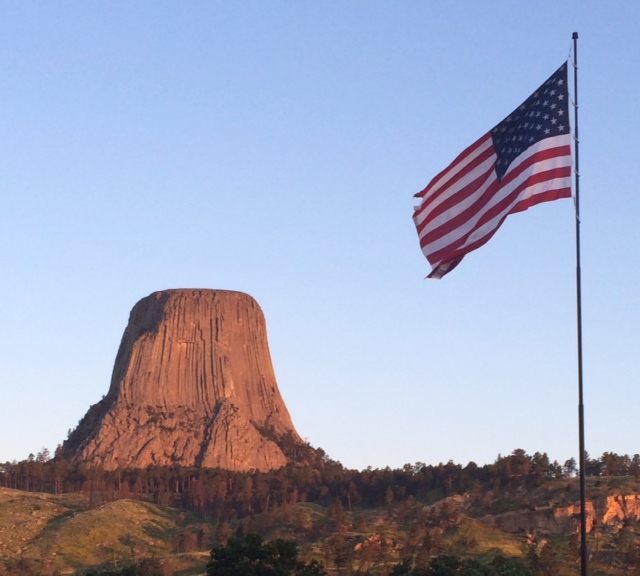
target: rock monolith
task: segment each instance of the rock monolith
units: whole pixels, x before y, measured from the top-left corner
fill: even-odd
[[[278,388],[269,352],[264,315],[256,301],[249,295],[233,291],[197,289],[176,289],[156,292],[139,301],[133,308],[116,357],[109,391],[101,401],[91,407],[63,445],[65,457],[109,469],[158,465],[174,465],[222,468],[241,471],[275,469],[288,463],[284,445],[305,445],[297,433]]]

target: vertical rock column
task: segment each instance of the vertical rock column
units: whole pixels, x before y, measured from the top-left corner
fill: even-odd
[[[110,388],[105,398],[91,408],[63,446],[67,456],[109,469],[177,464],[188,466],[218,467],[235,470],[267,470],[285,465],[288,461],[276,440],[286,435],[302,444],[278,389],[269,352],[264,315],[254,299],[245,293],[217,290],[180,289],[156,292],[138,302],[133,308],[117,354]]]

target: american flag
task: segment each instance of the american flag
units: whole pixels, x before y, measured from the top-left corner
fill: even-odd
[[[433,268],[428,277],[439,279],[455,268],[466,254],[480,247],[490,239],[508,215],[525,210],[537,204],[571,196],[572,165],[567,63],[566,62],[518,108],[458,156],[450,166],[433,178],[426,188],[414,196],[421,199],[413,214],[422,251]]]

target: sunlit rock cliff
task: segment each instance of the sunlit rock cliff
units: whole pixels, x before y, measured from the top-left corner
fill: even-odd
[[[217,467],[234,470],[266,470],[281,467],[288,462],[284,447],[303,443],[296,431],[278,388],[269,352],[264,315],[255,300],[247,294],[220,290],[181,289],[156,292],[138,302],[133,308],[118,351],[108,394],[90,409],[63,445],[65,457],[110,469],[175,464],[186,466]]]

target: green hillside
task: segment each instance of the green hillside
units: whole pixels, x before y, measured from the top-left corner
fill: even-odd
[[[569,576],[579,574],[578,485],[573,460],[562,466],[541,453],[530,455],[519,449],[487,466],[418,463],[397,469],[348,470],[318,449],[312,465],[291,465],[268,472],[176,467],[155,467],[107,471],[61,460],[34,459],[0,465],[0,576],[85,574],[88,569],[99,570],[147,561],[160,564],[166,575],[203,575],[211,547],[224,544],[236,533],[257,533],[268,539],[284,538],[298,541],[303,560],[319,560],[331,576],[386,576],[401,563],[422,569],[438,556],[450,555],[487,564],[502,557],[520,559],[537,575]],[[587,476],[590,576],[640,575],[640,457],[605,453],[600,459],[587,459]]]
[[[576,531],[532,533],[525,530],[504,529],[503,522],[520,521],[524,518],[542,523],[549,514],[548,505],[563,506],[573,498],[574,485],[556,481],[530,491],[518,489],[497,494],[488,492],[455,495],[427,504],[412,498],[380,507],[347,510],[337,501],[329,506],[303,502],[283,506],[233,522],[202,518],[199,514],[175,508],[159,507],[144,500],[121,499],[90,508],[88,498],[80,494],[55,495],[0,488],[0,574],[82,574],[89,567],[121,566],[147,558],[158,559],[167,574],[203,574],[211,546],[226,541],[237,530],[260,533],[269,539],[284,538],[298,540],[303,558],[320,560],[330,574],[386,574],[404,559],[410,558],[419,566],[438,554],[452,554],[488,561],[498,555],[533,559],[539,563],[540,574],[578,575]],[[591,573],[605,575],[632,574],[640,545],[637,520],[627,518],[591,537]],[[591,489],[602,497],[634,493],[640,499],[638,481],[617,479],[606,484],[592,482]],[[490,513],[497,506],[502,511]]]

